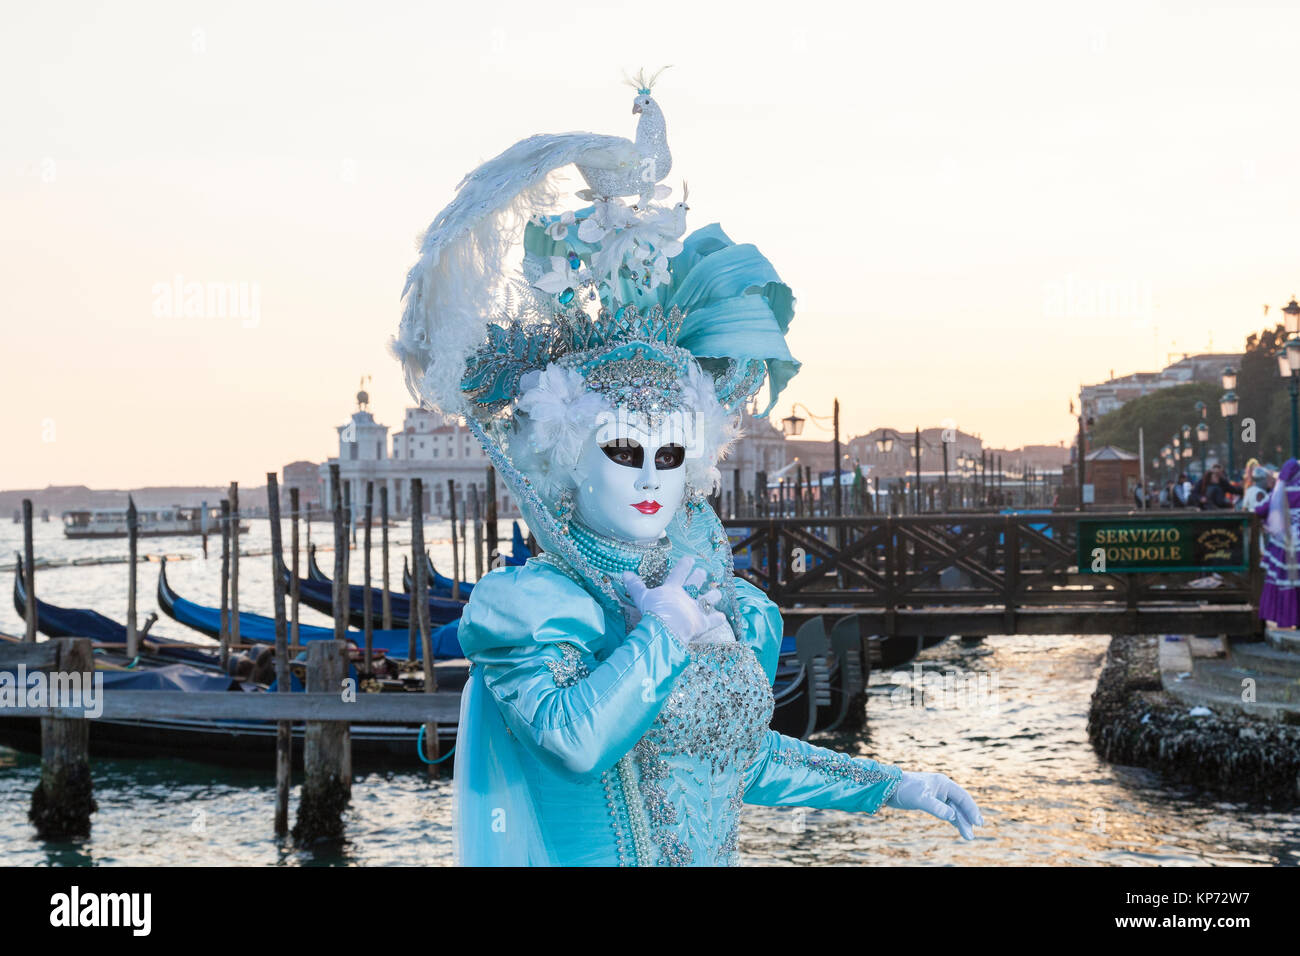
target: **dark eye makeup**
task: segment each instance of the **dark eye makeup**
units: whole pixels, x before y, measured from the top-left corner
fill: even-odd
[[[643,467],[645,451],[639,443],[629,437],[601,443],[601,451],[614,463],[624,466],[638,469]],[[655,454],[654,463],[657,470],[670,470],[680,467],[685,461],[685,447],[679,444],[671,443],[660,447]]]

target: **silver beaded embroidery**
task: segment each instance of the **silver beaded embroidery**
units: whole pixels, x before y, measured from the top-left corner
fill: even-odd
[[[699,862],[714,864],[734,862],[743,792],[739,774],[753,762],[764,742],[772,714],[773,700],[766,676],[749,646],[740,643],[711,644],[691,650],[689,665],[679,677],[654,724],[632,751],[639,777],[638,791],[659,865],[683,866],[696,862],[688,835],[693,835],[695,846],[704,848],[708,856]]]
[[[881,801],[882,805],[892,795],[901,779],[901,772],[894,768],[888,768],[875,762],[852,757],[847,754],[816,748],[807,753],[800,749],[789,748],[775,751],[770,759],[785,766],[805,768],[834,781],[848,781],[865,787],[886,781],[890,782]]]
[[[570,687],[589,675],[588,667],[582,660],[581,651],[575,646],[567,642],[562,642],[556,645],[562,655],[560,660],[549,659],[545,661],[546,666],[550,669],[557,687]]]
[[[585,382],[587,389],[605,398],[611,406],[626,409],[645,417],[652,427],[657,427],[667,415],[682,407],[683,395],[677,368],[670,363],[646,357],[644,350],[637,349],[632,357],[609,360],[596,365],[586,372]]]

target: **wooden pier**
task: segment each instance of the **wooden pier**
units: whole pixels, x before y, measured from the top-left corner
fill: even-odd
[[[1259,560],[1260,522],[1254,514],[1188,512],[1100,514],[1093,512],[827,517],[823,516],[735,518],[723,520],[731,535],[739,574],[764,590],[781,608],[792,629],[809,616],[861,615],[864,632],[889,636],[981,636],[1007,634],[1117,634],[1154,633],[1262,635],[1257,605],[1263,581]],[[1135,526],[1222,521],[1237,518],[1244,543],[1244,570],[1225,570],[1212,579],[1209,571],[1098,573],[1079,567],[1078,540],[1080,522],[1113,519]]]

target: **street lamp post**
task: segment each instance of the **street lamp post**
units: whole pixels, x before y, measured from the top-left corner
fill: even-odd
[[[1300,411],[1298,411],[1298,401],[1300,395],[1300,372],[1300,339],[1293,337],[1276,354],[1280,375],[1287,380],[1289,388],[1291,419],[1291,458],[1300,457]]]
[[[1238,405],[1238,400],[1234,391],[1228,390],[1220,399],[1220,406],[1221,414],[1227,423],[1227,438],[1228,470],[1229,479],[1231,481],[1235,472],[1234,457],[1234,442],[1233,419],[1237,415]],[[1235,381],[1235,374],[1232,379]]]
[[[1202,470],[1203,477],[1206,469],[1207,446],[1209,438],[1209,432],[1207,420],[1208,406],[1204,401],[1197,401],[1194,407],[1201,421],[1196,424],[1196,433],[1197,439],[1200,444],[1200,454]]]
[[[843,513],[842,490],[840,481],[841,467],[840,458],[839,417],[839,403],[837,398],[833,400],[832,426],[833,438],[834,478],[832,495],[834,514],[840,517]],[[801,403],[794,403],[790,416],[782,419],[782,429],[785,437],[798,437],[802,432],[805,419],[797,414],[797,409],[802,408],[808,416],[824,430],[826,426],[821,423],[825,416],[817,416]]]

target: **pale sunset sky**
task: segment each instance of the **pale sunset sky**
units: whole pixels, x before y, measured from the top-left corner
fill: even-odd
[[[778,408],[797,400],[826,415],[840,397],[845,434],[952,421],[997,446],[1068,440],[1075,427],[1066,410],[1080,383],[1165,365],[1169,353],[1235,349],[1300,287],[1300,7],[1293,3],[522,3],[222,3],[6,4],[0,31],[0,305],[4,315],[1,487],[256,483],[291,460],[328,458],[365,373],[376,418],[396,429],[410,400],[387,346],[416,239],[470,168],[530,134],[584,129],[632,137],[636,122],[622,72],[671,64],[654,89],[668,122],[673,188],[689,180],[692,230],[718,220],[735,241],[756,243],[798,297],[789,345],[804,366]],[[178,281],[242,284],[250,314],[188,316],[160,291]]]

